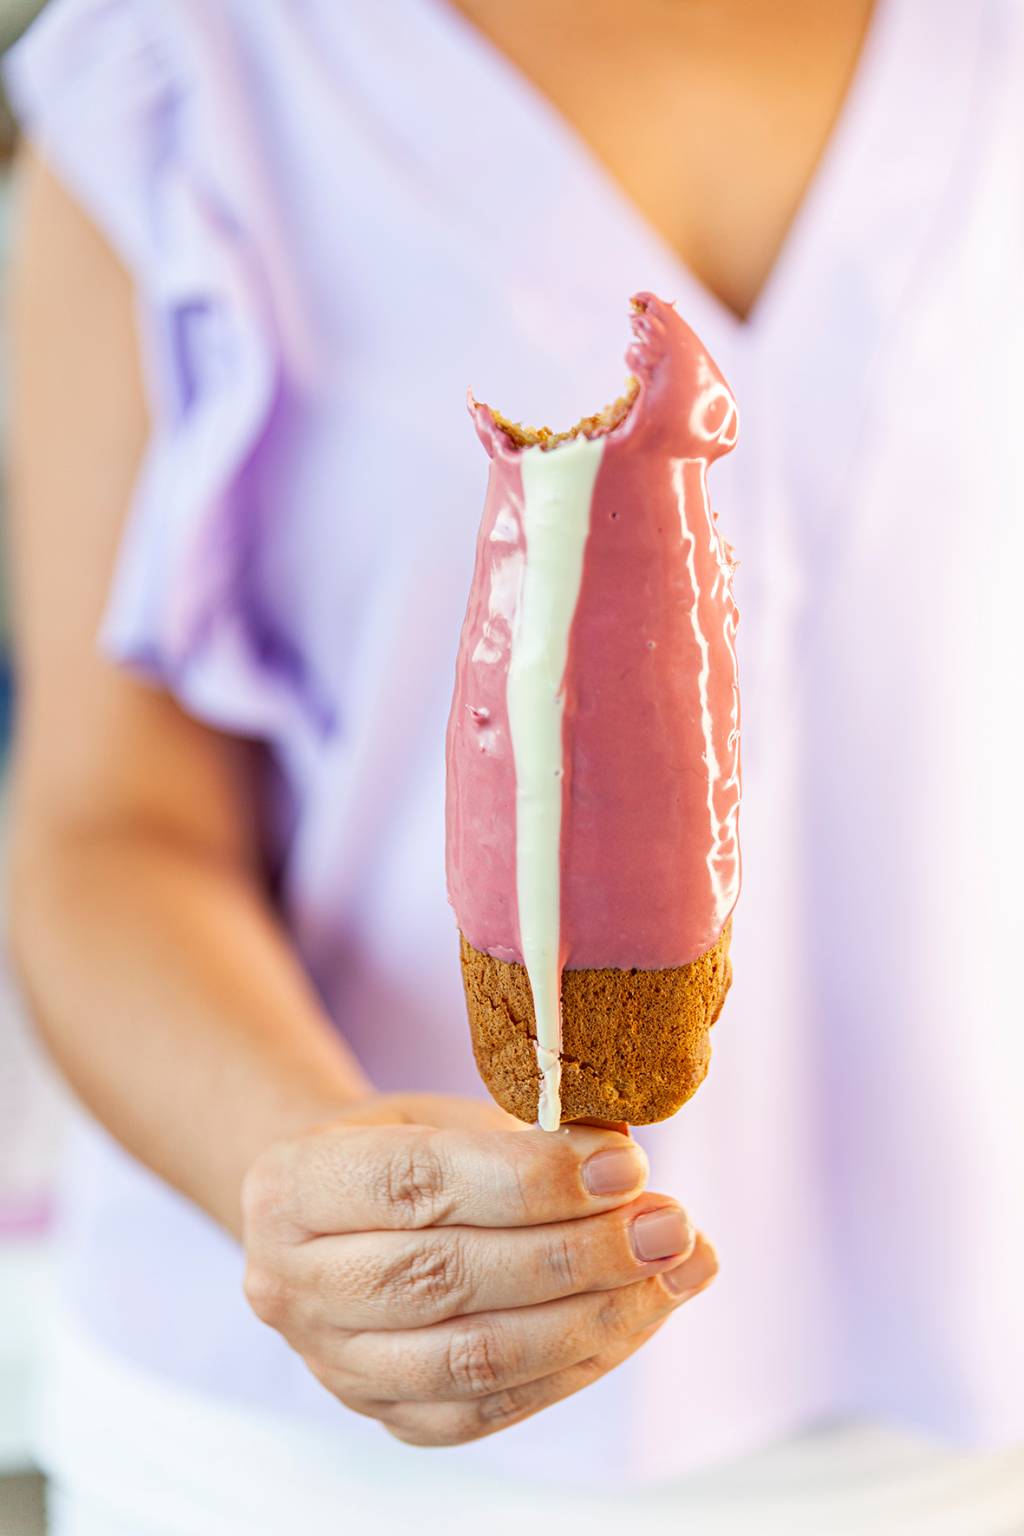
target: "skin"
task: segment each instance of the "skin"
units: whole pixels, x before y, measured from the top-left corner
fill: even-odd
[[[740,318],[750,315],[774,265],[830,137],[854,72],[871,15],[873,0],[608,0],[516,0],[457,0],[457,8],[549,100],[648,222],[710,291]]]
[[[130,280],[99,233],[44,165],[29,153],[22,169],[22,216],[11,287],[13,415],[9,454],[19,704],[11,861],[11,946],[42,1035],[69,1084],[111,1135],[245,1243],[248,1301],[341,1401],[414,1444],[448,1446],[495,1432],[586,1386],[631,1354],[716,1273],[716,1257],[670,1196],[645,1192],[646,1164],[622,1128],[580,1127],[551,1136],[523,1127],[495,1107],[453,1098],[376,1094],[324,1013],[271,902],[259,832],[260,749],[205,728],[164,694],[104,661],[94,641],[148,427]],[[620,12],[605,0],[503,6],[474,0],[463,9],[550,97],[662,235],[739,314],[754,302],[834,119],[866,20],[866,5],[646,0]],[[593,1193],[595,1157],[634,1149],[635,1161],[613,1192]],[[713,107],[716,155],[686,157]],[[738,170],[729,190],[714,185],[722,155]],[[650,1259],[651,1212],[671,1212]]]

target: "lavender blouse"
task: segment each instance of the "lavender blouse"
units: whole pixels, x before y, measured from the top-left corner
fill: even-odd
[[[664,1476],[842,1413],[886,1417],[968,1438],[1024,1438],[1024,1185],[1021,859],[1023,854],[1021,638],[1024,300],[1024,14],[1014,0],[880,0],[860,66],[831,145],[754,315],[740,324],[695,282],[544,101],[441,0],[56,0],[9,61],[9,80],[29,132],[135,275],[154,425],[100,639],[111,656],[156,678],[206,721],[265,740],[280,772],[266,815],[279,849],[282,914],[338,1025],[381,1087],[476,1092],[443,873],[443,734],[484,478],[464,401],[467,384],[513,417],[567,423],[618,392],[629,293],[646,288],[676,301],[730,378],[745,415],[741,448],[718,466],[715,494],[723,531],[736,549],[744,719],[744,896],[734,925],[735,984],[707,1086],[675,1120],[646,1132],[658,1187],[678,1194],[720,1247],[721,1279],[631,1363],[579,1397],[458,1457],[584,1479]],[[145,1369],[356,1438],[379,1431],[337,1407],[285,1345],[245,1310],[235,1245],[83,1118],[67,1156],[60,1221],[64,1296],[92,1336]]]

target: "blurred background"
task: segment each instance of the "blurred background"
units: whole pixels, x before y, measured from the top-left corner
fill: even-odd
[[[46,1065],[31,1033],[0,945],[0,1536],[43,1536],[43,1483],[30,1460],[33,1368],[51,1304],[50,1196],[66,1107],[64,1091]],[[6,844],[6,786],[12,718],[12,673],[8,636],[8,599],[3,540],[4,450],[8,394],[2,369],[6,354],[3,298],[12,224],[13,172],[17,149],[17,128],[0,87],[0,857]],[[0,56],[5,55],[47,0],[0,0]],[[899,1146],[900,1127],[895,1116],[879,1126],[880,1138],[888,1129]],[[897,1218],[908,1185],[904,1182],[889,1203]],[[914,1210],[910,1230],[916,1233],[926,1226],[926,1214]],[[925,438],[932,425],[912,422],[908,430]],[[0,934],[4,930],[3,884],[0,880]],[[1024,1536],[1023,1526],[1007,1526],[1005,1536]],[[961,1175],[967,1188],[971,1169]],[[824,1526],[819,1536],[834,1536]],[[933,1186],[922,1179],[926,1194]],[[256,9],[264,0],[250,0]]]
[[[61,1097],[28,1030],[4,960],[0,972],[0,1533],[4,1536],[31,1536],[43,1530],[41,1489],[28,1461],[27,1432],[34,1343],[39,1336],[48,1293],[47,1240],[48,1187],[59,1131]],[[0,740],[0,846],[6,839],[6,771],[9,752],[11,709],[11,672],[8,641],[6,567],[0,542]],[[11,174],[17,131],[8,107],[0,91],[0,291],[7,260],[11,219]],[[0,0],[0,54],[8,49],[41,6],[39,0]],[[0,371],[0,416],[6,417],[6,383]],[[0,357],[7,353],[0,333]],[[0,450],[3,454],[4,431],[0,427]],[[0,471],[0,497],[4,478]]]

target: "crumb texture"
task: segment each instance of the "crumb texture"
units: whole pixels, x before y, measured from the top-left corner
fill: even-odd
[[[627,417],[637,395],[640,384],[635,377],[630,377],[621,396],[598,412],[583,418],[568,430],[557,432],[546,426],[535,428],[511,421],[497,412],[493,412],[495,423],[517,448],[538,446],[547,450],[581,436],[592,438],[603,436],[614,429]]]
[[[719,1016],[731,981],[728,924],[715,945],[688,965],[658,970],[584,969],[563,972],[562,1122],[591,1117],[644,1124],[668,1118],[692,1096],[706,1075],[711,1056],[710,1029]],[[462,972],[475,1059],[490,1093],[503,1108],[530,1124],[536,1120],[539,1082],[535,1053],[535,1019],[526,967],[497,959],[474,948],[460,935]]]

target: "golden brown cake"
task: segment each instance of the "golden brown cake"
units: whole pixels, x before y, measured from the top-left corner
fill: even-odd
[[[565,432],[524,428],[471,401],[475,425],[492,461],[473,580],[459,651],[447,743],[446,843],[448,887],[461,938],[462,971],[476,1061],[491,1093],[507,1110],[548,1130],[581,1117],[643,1124],[670,1116],[693,1094],[709,1070],[710,1034],[730,984],[730,926],[739,888],[739,711],[731,551],[719,533],[707,489],[708,467],[737,441],[736,402],[706,350],[672,308],[646,293],[633,300],[632,379],[616,402]]]
[[[715,945],[690,964],[657,970],[585,969],[562,972],[561,1122],[585,1118],[624,1121],[634,1126],[671,1117],[696,1091],[707,1073],[711,1054],[710,1030],[721,1012],[731,980],[728,925]],[[460,935],[461,967],[475,1059],[482,1078],[498,1104],[524,1121],[536,1121],[540,1083],[533,999],[525,966],[483,954]]]

